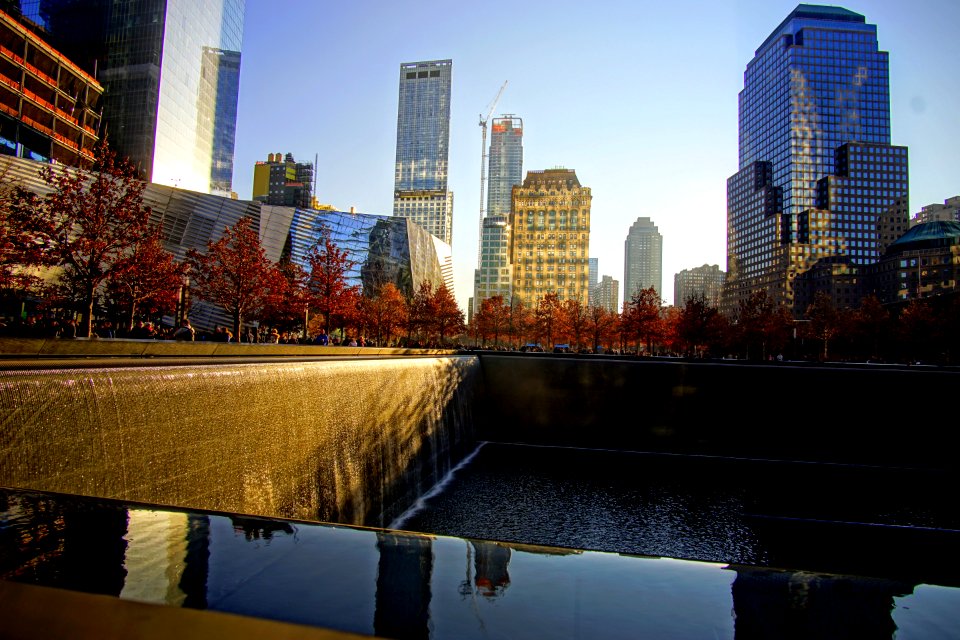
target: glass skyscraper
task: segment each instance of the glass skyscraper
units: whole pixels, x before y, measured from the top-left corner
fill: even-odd
[[[231,190],[245,0],[27,0],[22,3],[24,15],[49,34],[54,45],[96,77],[104,87],[103,110],[104,133],[111,147],[138,167],[147,181],[207,193],[229,195]]]
[[[509,261],[510,226],[509,219],[513,186],[522,184],[523,148],[523,120],[515,115],[504,115],[492,120],[491,139],[488,160],[488,173],[487,208],[481,223],[478,267],[475,273],[474,312],[478,310],[483,300],[500,295],[506,303],[510,304],[512,273]]]
[[[662,236],[659,232],[657,227],[649,217],[639,217],[630,228],[625,242],[624,265],[624,302],[629,302],[638,290],[654,287],[658,295],[662,295]]]
[[[521,184],[523,179],[522,169],[523,165],[523,122],[521,118],[511,114],[492,119],[488,167],[487,216],[507,216],[510,212],[513,186]]]
[[[730,314],[753,293],[763,289],[771,299],[801,314],[817,289],[831,293],[838,304],[856,304],[858,295],[850,286],[862,282],[858,271],[880,259],[880,221],[907,215],[907,149],[890,145],[889,72],[888,53],[878,49],[877,29],[861,15],[840,7],[800,4],[761,44],[744,73],[744,87],[739,96],[739,172],[728,179],[727,232],[728,275],[722,307]],[[832,278],[813,278],[814,265],[825,258],[831,265]]]
[[[448,170],[450,107],[452,68],[452,60],[401,63],[400,71],[395,172],[394,215],[409,218],[448,244],[452,244],[452,224],[453,194],[448,189]]]

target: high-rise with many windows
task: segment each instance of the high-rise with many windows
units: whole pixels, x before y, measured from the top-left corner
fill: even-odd
[[[708,305],[712,307],[718,307],[725,277],[724,272],[720,270],[718,265],[705,265],[680,271],[674,277],[674,307],[683,308],[689,299],[694,296],[703,297]]]
[[[528,172],[523,183],[513,188],[509,258],[513,271],[513,296],[520,299],[527,308],[534,308],[540,300],[550,293],[556,294],[560,300],[577,299],[586,305],[588,300],[589,276],[588,258],[592,194],[590,188],[581,185],[574,170],[561,168]]]
[[[906,147],[891,146],[888,52],[878,50],[877,26],[866,23],[865,17],[839,6],[798,5],[757,49],[744,74],[744,87],[739,96],[739,171],[727,180],[727,278],[721,307],[730,315],[752,294],[762,290],[772,300],[801,316],[817,290],[827,292],[839,306],[858,304],[866,266],[876,263],[887,240],[885,228],[906,227],[908,183]]]
[[[624,264],[624,300],[629,301],[638,290],[652,287],[656,290],[657,294],[662,296],[662,247],[663,239],[657,227],[649,217],[639,217],[631,227],[625,241]]]
[[[395,172],[394,215],[409,218],[446,243],[452,245],[453,193],[448,190],[448,164],[452,60],[443,60],[402,63],[400,69]]]
[[[512,204],[512,188],[522,183],[523,147],[523,120],[512,114],[492,119],[488,177],[487,208],[481,222],[478,267],[475,273],[473,312],[478,310],[483,300],[500,295],[508,305],[512,296],[511,285],[512,279],[508,253],[510,234],[509,216]]]
[[[84,0],[23,0],[23,15],[50,36],[53,44],[103,84],[103,132],[112,148],[136,165],[146,181],[207,193],[226,195],[231,193],[243,24],[245,0]]]

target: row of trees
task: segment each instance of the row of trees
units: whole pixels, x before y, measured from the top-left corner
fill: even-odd
[[[619,314],[575,300],[562,300],[551,292],[529,310],[518,300],[484,299],[469,330],[449,289],[423,281],[415,292],[402,292],[390,282],[371,292],[349,285],[347,276],[355,265],[326,232],[308,252],[304,267],[291,262],[275,264],[267,258],[252,220],[243,218],[203,251],[190,250],[182,263],[163,248],[161,229],[150,224],[151,211],[143,205],[144,183],[136,179],[135,170],[101,142],[91,172],[83,173],[45,165],[40,174],[51,190],[44,196],[0,180],[0,289],[14,297],[34,296],[48,307],[82,315],[78,335],[90,335],[94,316],[107,316],[129,330],[137,319],[174,315],[187,284],[192,296],[214,303],[230,314],[235,336],[252,320],[292,332],[364,335],[381,345],[403,338],[413,343],[441,344],[453,338],[484,346],[519,347],[527,343],[568,344],[575,350],[610,350],[648,354],[669,353],[693,356],[734,355],[741,358],[766,359],[779,355],[801,358],[954,361],[959,353],[960,302],[956,296],[939,296],[890,309],[869,296],[856,310],[834,309],[828,297],[820,294],[799,321],[758,292],[740,307],[733,322],[699,296],[691,297],[682,308],[665,307],[654,288],[636,290]]]
[[[764,361],[778,356],[808,359],[953,362],[960,358],[960,296],[914,300],[898,308],[887,308],[874,296],[864,298],[857,310],[836,309],[827,294],[818,294],[802,319],[794,319],[786,309],[775,305],[760,291],[739,307],[735,321],[724,316],[702,296],[691,296],[682,307],[664,307],[654,287],[637,290],[619,314],[573,300],[560,301],[555,294],[548,294],[529,310],[518,298],[509,303],[499,296],[482,301],[470,331],[478,345],[518,347],[529,342],[551,347],[558,343],[569,344],[573,350],[603,350],[651,355],[671,354],[695,357],[733,357]]]
[[[385,344],[403,336],[414,342],[440,342],[463,331],[464,319],[447,287],[426,282],[407,297],[389,282],[376,291],[363,291],[349,284],[347,275],[354,265],[348,254],[338,248],[327,231],[308,252],[306,269],[293,262],[272,263],[267,257],[252,219],[243,218],[203,251],[190,250],[181,262],[163,248],[160,226],[151,225],[151,208],[143,206],[144,183],[138,180],[134,168],[102,143],[98,145],[91,171],[83,173],[63,167],[44,166],[39,173],[51,190],[44,196],[1,179],[0,197],[0,290],[15,298],[35,297],[48,308],[81,314],[78,336],[90,336],[96,315],[115,319],[117,325],[129,331],[137,319],[173,316],[184,298],[184,287],[188,285],[190,296],[218,305],[231,317],[234,335],[239,336],[245,324],[255,321],[292,332],[354,332]]]

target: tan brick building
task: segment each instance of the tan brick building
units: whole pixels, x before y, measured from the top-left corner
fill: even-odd
[[[584,305],[588,303],[589,279],[589,249],[590,217],[592,196],[590,188],[582,186],[573,169],[556,168],[538,171],[528,171],[522,185],[514,186],[512,193],[511,227],[513,231],[510,238],[509,259],[513,273],[513,294],[522,300],[526,308],[533,308],[547,293],[555,292],[561,300],[580,298]]]

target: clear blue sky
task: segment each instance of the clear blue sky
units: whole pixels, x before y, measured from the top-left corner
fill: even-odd
[[[341,210],[390,215],[392,203],[399,69],[402,62],[451,58],[453,66],[449,188],[455,192],[453,238],[456,298],[465,312],[477,259],[480,202],[481,114],[485,116],[504,81],[509,82],[493,114],[513,113],[524,119],[524,171],[560,166],[576,170],[581,183],[593,189],[590,256],[599,258],[599,271],[622,282],[625,234],[638,216],[650,216],[663,236],[663,297],[672,305],[674,273],[707,263],[725,269],[726,179],[737,171],[737,98],[746,65],[759,45],[798,3],[782,0],[636,2],[632,1],[422,2],[356,0],[352,2],[247,0],[233,188],[241,198],[250,199],[254,164],[272,152],[292,153],[298,161],[318,161],[318,199]],[[891,53],[892,143],[909,146],[911,213],[960,193],[960,55],[956,37],[960,6],[958,0],[858,0],[838,5],[862,14],[877,27],[880,48]]]

